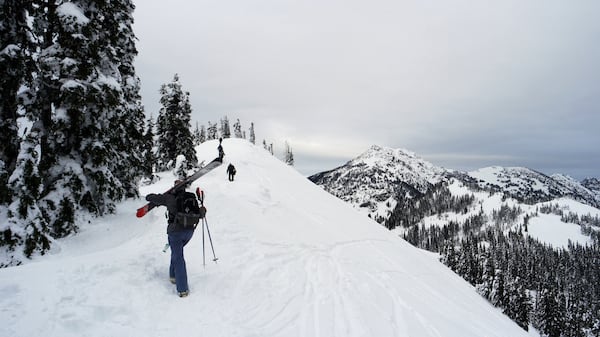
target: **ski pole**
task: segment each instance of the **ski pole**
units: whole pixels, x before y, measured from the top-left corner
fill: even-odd
[[[203,267],[207,266],[206,265],[205,260],[205,244],[204,227],[204,220],[202,223],[202,244],[203,262]]]
[[[212,244],[212,239],[210,233],[208,223],[205,215],[204,222],[206,223],[206,227],[208,235],[210,241],[211,247],[213,254],[213,261],[216,263],[218,259],[216,256],[214,249],[213,242]]]

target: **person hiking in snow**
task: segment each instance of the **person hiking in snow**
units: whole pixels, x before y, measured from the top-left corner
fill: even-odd
[[[181,204],[188,201],[183,198],[193,197],[197,206],[196,195],[187,191],[183,188],[177,191],[161,194],[148,194],[145,199],[148,201],[158,205],[167,207],[168,215],[168,225],[167,227],[168,241],[171,251],[171,255],[169,271],[169,275],[171,283],[175,284],[179,297],[186,297],[189,293],[186,265],[184,257],[184,247],[191,239],[194,233],[195,228],[195,224],[190,225],[186,218],[181,216]],[[181,181],[177,180],[175,186]],[[197,225],[198,219],[195,220]]]
[[[221,138],[219,138],[218,155],[220,161],[222,162],[224,155],[223,146],[222,148],[222,143],[223,139]]]
[[[236,170],[234,166],[230,163],[228,166],[227,171],[229,179],[229,181],[234,181],[234,177],[236,173]]]

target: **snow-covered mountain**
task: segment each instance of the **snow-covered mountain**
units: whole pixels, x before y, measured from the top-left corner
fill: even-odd
[[[460,181],[467,186],[499,193],[523,203],[534,204],[540,202],[545,202],[560,198],[569,198],[594,207],[600,207],[600,192],[592,187],[599,188],[598,180],[588,178],[586,186],[570,177],[558,174],[548,176],[527,168],[517,167],[489,167],[470,172],[453,171],[438,167],[409,151],[376,146],[372,146],[364,153],[344,165],[332,170],[313,175],[308,178],[332,194],[352,204],[375,219],[381,222],[389,217],[398,200],[398,196],[408,193],[418,194],[427,192],[432,186],[440,182],[448,182],[453,179]]]
[[[376,218],[387,217],[396,204],[396,195],[402,191],[408,193],[425,193],[431,185],[444,180],[447,170],[435,166],[407,150],[388,148],[374,145],[361,155],[342,166],[332,170],[312,175],[309,179],[324,188],[330,193],[341,199],[359,207],[367,212],[371,217]]]
[[[164,208],[156,209],[142,219],[135,218],[135,210],[145,202],[136,200],[119,204],[115,215],[80,225],[80,233],[55,243],[52,252],[24,265],[0,270],[0,336],[174,336],[329,336],[413,336],[482,337],[527,336],[525,332],[475,292],[474,288],[439,262],[436,257],[413,247],[396,235],[363,216],[348,204],[332,196],[259,147],[242,140],[226,139],[223,144],[227,154],[223,165],[194,183],[205,191],[208,221],[218,263],[211,263],[212,253],[206,237],[207,266],[203,268],[201,228],[185,249],[191,295],[180,299],[168,279],[169,254],[161,251],[166,241]],[[411,155],[404,153],[411,161],[401,174],[417,179],[419,167],[438,170]],[[159,182],[142,188],[142,193],[162,192],[171,186],[174,176],[164,172]],[[215,158],[217,143],[207,142],[197,148],[200,161]],[[237,167],[236,182],[228,182],[225,169],[229,161]],[[421,181],[435,182],[437,173]],[[362,166],[370,164],[365,156]]]

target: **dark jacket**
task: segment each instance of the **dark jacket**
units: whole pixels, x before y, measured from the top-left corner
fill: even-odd
[[[168,220],[167,233],[178,231],[186,230],[181,226],[176,224],[174,220],[177,213],[177,194],[186,191],[183,189],[174,194],[173,193],[155,194],[149,194],[146,196],[146,200],[153,203],[158,205],[167,207],[168,215]]]
[[[227,173],[231,174],[235,174],[236,172],[235,167],[231,164],[230,163],[227,169]]]

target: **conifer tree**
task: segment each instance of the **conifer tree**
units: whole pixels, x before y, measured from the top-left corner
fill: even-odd
[[[506,298],[505,289],[504,274],[501,269],[496,269],[494,278],[492,286],[492,290],[490,294],[490,299],[493,304],[501,308],[505,308]]]
[[[204,125],[201,125],[200,129],[199,140],[200,143],[204,143],[207,139],[207,137],[206,130]]]
[[[51,120],[51,97],[56,97],[58,84],[48,71],[56,62],[47,62],[49,51],[53,46],[57,28],[56,19],[56,4],[52,2],[31,7],[29,14],[32,19],[31,35],[37,43],[28,51],[33,53],[35,48],[39,50],[35,67],[36,77],[30,81],[24,91],[22,105],[24,116],[32,125],[25,133],[21,141],[18,154],[15,158],[15,168],[8,181],[12,191],[12,199],[8,209],[8,226],[4,229],[0,243],[7,256],[6,265],[18,265],[23,258],[29,257],[36,251],[43,253],[48,249],[50,244],[48,223],[39,200],[45,193],[43,180],[52,161],[49,143],[48,130]],[[10,94],[6,98],[10,103]],[[9,2],[3,4],[11,6]],[[22,30],[26,26],[20,25]],[[1,113],[6,114],[7,109]],[[13,13],[18,16],[18,12]]]
[[[547,285],[541,292],[537,311],[538,317],[538,326],[540,327],[540,331],[546,334],[550,337],[560,337],[563,327],[563,323],[562,319],[564,314],[563,310],[561,310],[557,296],[556,285]]]
[[[76,230],[76,219],[79,213],[104,214],[114,211],[115,201],[137,194],[137,180],[141,171],[141,154],[131,154],[131,148],[138,148],[143,139],[143,114],[139,97],[139,85],[133,67],[133,59],[136,53],[134,44],[135,38],[131,29],[133,6],[130,0],[117,0],[109,2],[79,1],[34,1],[28,11],[28,34],[34,37],[35,45],[30,51],[35,53],[35,76],[27,83],[20,101],[25,116],[32,125],[23,136],[14,171],[10,180],[15,195],[9,207],[9,226],[5,231],[1,244],[9,248],[14,263],[20,259],[16,246],[24,246],[23,255],[28,257],[37,252],[44,253],[53,238],[65,236]]]
[[[491,300],[492,288],[494,283],[495,275],[495,267],[494,262],[490,255],[486,253],[484,257],[484,266],[482,278],[482,283],[477,285],[477,290],[480,294],[486,298]]]
[[[29,258],[34,252],[45,253],[50,247],[50,233],[47,222],[38,202],[43,191],[43,181],[37,164],[41,154],[38,149],[40,144],[40,122],[36,122],[22,142],[14,173],[9,182],[16,191],[20,191],[7,210],[9,214],[8,225],[0,237],[0,243],[8,259],[5,265],[0,262],[0,268],[9,265],[18,265],[25,258]]]
[[[242,131],[242,129],[241,124],[239,119],[237,119],[233,126],[234,130],[234,137],[237,138],[243,138]]]
[[[231,133],[229,123],[227,116],[225,116],[221,121],[220,133],[222,138],[229,138],[231,137]]]
[[[58,90],[53,103],[54,111],[50,120],[50,145],[54,158],[50,158],[52,177],[49,193],[43,200],[48,206],[43,209],[57,207],[59,212],[47,212],[53,235],[58,237],[67,235],[75,229],[73,218],[75,211],[81,206],[83,210],[99,215],[114,212],[114,202],[137,194],[137,179],[141,174],[141,154],[132,153],[131,148],[141,148],[143,137],[143,115],[139,95],[139,85],[133,69],[133,59],[135,52],[133,45],[134,37],[131,29],[133,5],[126,0],[99,3],[92,1],[80,0],[61,4],[55,9],[57,28],[57,33],[43,60],[45,64],[60,67],[49,67],[47,75],[57,80]]]
[[[199,145],[202,143],[201,140],[201,133],[198,122],[196,122],[196,123],[193,135],[194,143],[195,146]]]
[[[288,165],[293,166],[294,164],[294,158],[293,153],[291,147],[287,141],[285,143],[285,163]]]
[[[21,0],[5,0],[0,3],[0,131],[0,179],[0,205],[12,202],[12,192],[8,180],[16,165],[20,142],[17,123],[18,113],[18,93],[20,88],[31,81],[31,75],[35,70],[32,58],[32,53],[34,49],[34,42],[31,37],[27,23],[27,12],[31,10],[32,2]]]
[[[115,144],[115,149],[122,160],[109,162],[113,165],[111,169],[121,184],[126,197],[138,196],[138,179],[144,175],[144,151],[136,151],[131,149],[142,149],[152,147],[154,142],[146,138],[144,133],[145,127],[145,115],[140,93],[141,87],[140,80],[135,71],[134,59],[137,55],[137,50],[135,46],[136,37],[133,31],[133,14],[135,7],[131,0],[119,0],[108,3],[110,9],[105,12],[104,26],[114,44],[114,50],[115,56],[113,61],[117,66],[116,79],[120,79],[119,83],[122,93],[114,115],[111,119],[111,143]],[[111,57],[107,51],[107,58]]]
[[[209,120],[208,124],[207,133],[207,140],[214,140],[218,139],[218,131],[216,123],[214,124],[212,124]]]
[[[254,128],[254,124],[252,121],[250,126],[249,133],[249,141],[253,144],[255,144],[256,139],[255,134]]]
[[[164,84],[160,89],[161,97],[160,102],[162,106],[159,113],[157,124],[158,148],[158,166],[160,170],[165,170],[174,168],[176,159],[179,154],[184,155],[186,162],[186,169],[190,169],[197,166],[197,159],[193,143],[193,137],[190,130],[191,109],[188,92],[183,92],[182,87],[179,81],[179,77],[176,73],[172,82],[168,84]]]
[[[144,135],[145,141],[143,169],[144,167],[144,176],[147,178],[152,179],[153,175],[153,170],[156,159],[154,141],[154,134],[155,124],[152,115],[147,119],[147,124],[146,131]]]
[[[504,313],[524,329],[528,330],[529,323],[530,305],[529,299],[522,281],[518,276],[506,284],[506,306],[504,310]]]

